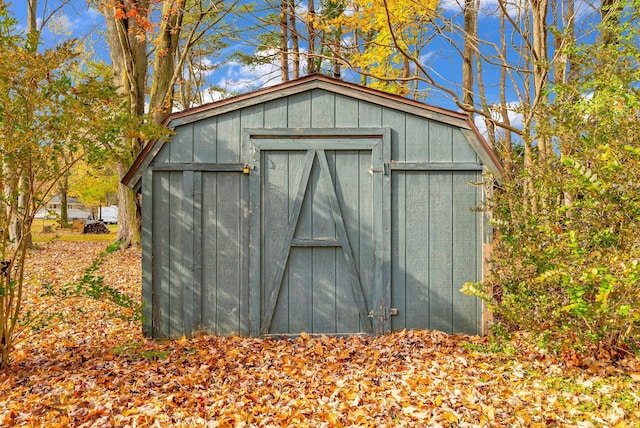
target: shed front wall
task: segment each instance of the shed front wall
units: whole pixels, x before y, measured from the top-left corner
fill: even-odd
[[[482,202],[482,186],[472,185],[482,180],[482,165],[461,130],[456,127],[371,103],[317,89],[218,115],[175,128],[176,134],[160,151],[143,176],[143,300],[145,304],[145,333],[157,337],[178,336],[200,330],[221,335],[251,334],[250,282],[249,177],[242,168],[250,159],[249,147],[243,140],[243,130],[259,128],[345,128],[374,127],[391,129],[391,162],[389,166],[391,185],[391,245],[390,250],[391,308],[397,308],[397,315],[391,317],[391,329],[436,329],[449,332],[480,333],[482,309],[479,300],[458,292],[464,282],[480,280],[482,273],[483,215],[473,211]]]

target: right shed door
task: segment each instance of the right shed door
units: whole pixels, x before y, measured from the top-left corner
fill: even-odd
[[[385,140],[379,136],[323,137],[308,135],[303,138],[266,139],[254,138],[256,160],[252,174],[252,208],[260,208],[251,213],[260,217],[253,221],[252,238],[258,244],[255,232],[259,229],[259,266],[254,265],[256,252],[252,253],[252,271],[259,276],[260,334],[298,334],[303,332],[329,334],[352,333],[382,333],[389,328],[389,320],[383,316],[388,309],[390,298],[390,283],[389,246],[390,179],[385,173]]]

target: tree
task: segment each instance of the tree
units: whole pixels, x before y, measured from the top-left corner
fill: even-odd
[[[379,9],[385,27],[374,27],[371,50],[363,42],[355,54],[344,55],[344,63],[374,82],[387,82],[403,93],[409,93],[408,82],[446,94],[459,109],[486,123],[489,138],[505,161],[505,171],[492,206],[501,238],[492,259],[497,266],[483,291],[489,302],[500,309],[500,315],[514,325],[528,328],[584,344],[596,342],[610,350],[628,344],[629,337],[637,337],[638,314],[629,309],[636,306],[634,261],[628,255],[633,247],[632,232],[620,223],[635,225],[635,187],[624,184],[635,169],[636,150],[630,142],[638,122],[636,102],[638,57],[637,1],[605,1],[595,15],[579,15],[585,24],[582,33],[575,26],[578,7],[573,1],[528,0],[522,3],[498,0],[496,13],[486,12],[486,19],[498,22],[499,37],[476,38],[476,2],[468,0],[459,13],[432,14],[420,37],[447,43],[460,65],[461,85],[440,70],[430,69],[411,35],[411,24],[419,20],[406,10],[396,11],[399,2],[369,2],[363,14],[357,1],[347,3],[352,16],[340,16],[339,24],[353,28],[367,28],[360,18]],[[599,21],[597,43],[577,44],[580,36],[593,41],[589,25]],[[628,174],[609,175],[623,159],[630,162]],[[590,258],[576,249],[578,245],[590,249]],[[569,327],[587,334],[566,334]],[[597,137],[598,144],[590,147],[585,142]],[[499,90],[486,92],[494,84]],[[622,220],[619,210],[629,214]],[[569,315],[569,321],[562,325],[561,320]],[[367,20],[375,26],[376,18]]]
[[[117,192],[119,179],[116,168],[112,161],[101,162],[97,164],[87,162],[83,160],[76,163],[70,172],[68,179],[69,193],[75,196],[86,205],[98,205],[105,206],[114,205],[117,201]]]
[[[437,1],[417,2],[410,0],[397,1],[379,0],[368,2],[357,0],[351,0],[344,2],[335,2],[342,5],[338,13],[326,15],[323,23],[331,28],[340,29],[346,34],[351,34],[350,42],[341,49],[333,49],[334,56],[343,61],[345,66],[363,75],[363,83],[375,88],[403,95],[416,94],[411,83],[415,80],[411,59],[420,57],[429,40],[428,29],[436,12]]]
[[[79,159],[103,156],[104,147],[113,145],[115,137],[126,120],[119,112],[119,100],[111,84],[89,65],[82,69],[78,60],[78,50],[75,41],[69,41],[55,48],[40,52],[30,48],[24,39],[14,34],[15,20],[9,17],[4,3],[0,3],[0,153],[4,167],[0,175],[1,189],[0,199],[5,215],[0,216],[0,228],[2,235],[0,242],[0,369],[7,366],[19,322],[26,322],[21,311],[24,282],[24,265],[32,223],[36,213],[61,178]],[[19,238],[11,240],[8,227],[13,218],[17,218],[20,229]],[[20,203],[15,204],[20,194]]]
[[[556,84],[547,86],[551,99],[540,106],[535,130],[540,139],[554,142],[556,148],[530,165],[514,162],[514,173],[504,179],[491,205],[495,226],[500,235],[492,257],[493,269],[484,283],[475,285],[475,292],[490,304],[503,328],[527,330],[551,348],[597,351],[604,356],[621,356],[640,349],[640,295],[638,289],[640,278],[640,243],[637,232],[640,221],[640,195],[637,178],[640,173],[640,91],[637,85],[640,80],[640,12],[638,2],[628,2],[616,31],[605,21],[594,43],[579,44],[565,40],[560,53],[571,60],[571,79],[558,79]],[[525,178],[536,187],[532,194],[522,185]]]
[[[175,85],[180,81],[191,52],[205,37],[207,33],[218,25],[234,5],[223,0],[168,0],[152,2],[148,0],[110,0],[100,3],[100,9],[104,16],[107,26],[107,40],[110,50],[115,84],[127,98],[127,104],[130,114],[150,126],[146,131],[122,137],[125,149],[117,154],[117,166],[120,177],[124,176],[151,134],[153,127],[159,126],[173,109]],[[139,206],[135,192],[120,183],[118,191],[119,210],[118,219],[118,240],[129,245],[140,242],[140,215]],[[149,75],[149,57],[151,53],[153,69]],[[147,94],[149,98],[148,112],[144,109]],[[150,89],[147,93],[148,77],[150,81]],[[152,21],[159,16],[160,22]]]
[[[347,35],[346,29],[342,27],[341,18],[346,11],[346,2],[329,0],[310,0],[305,4],[291,0],[274,1],[269,0],[264,3],[264,7],[245,7],[240,11],[254,24],[243,30],[242,44],[241,49],[234,54],[234,58],[243,64],[256,68],[265,65],[273,65],[275,70],[270,76],[260,76],[259,82],[275,80],[280,81],[287,81],[306,74],[323,73],[341,79],[345,50],[342,41]],[[247,53],[248,48],[253,52]]]
[[[464,46],[462,58],[462,91],[463,89],[462,103],[466,106],[470,107],[474,105],[474,68],[475,56],[478,49],[477,42],[478,33],[477,22],[479,4],[479,0],[465,0],[464,13]]]

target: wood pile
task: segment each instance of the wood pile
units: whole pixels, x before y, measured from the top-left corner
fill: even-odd
[[[108,228],[104,223],[100,222],[95,222],[97,223],[92,223],[84,225],[84,229],[83,233],[102,234],[106,234],[110,233]]]

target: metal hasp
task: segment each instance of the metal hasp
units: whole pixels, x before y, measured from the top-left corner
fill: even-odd
[[[382,304],[380,304],[377,308],[369,311],[368,316],[372,321],[374,329],[375,334],[378,335],[384,334],[385,330],[385,324],[389,321],[391,316],[396,316],[398,312],[397,308],[391,308]]]

